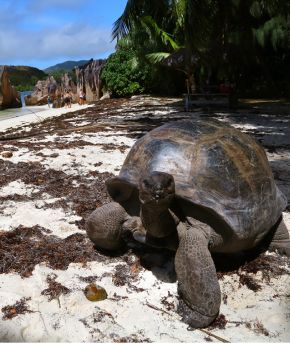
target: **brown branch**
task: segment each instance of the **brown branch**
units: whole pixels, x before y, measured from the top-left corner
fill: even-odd
[[[163,313],[165,313],[171,316],[172,316],[172,314],[164,310],[153,305],[148,302],[147,302],[144,304],[151,308],[155,310],[159,311]]]
[[[204,329],[197,329],[200,331],[208,335],[209,336],[210,336],[224,343],[229,343],[231,342],[227,340],[208,331]]]
[[[204,329],[196,329],[197,330],[198,330],[224,343],[229,343],[231,342],[223,338],[212,333],[211,332]],[[166,311],[151,304],[148,301],[144,304],[153,309],[169,315],[172,316],[172,314]],[[195,329],[191,329],[194,330],[196,330]]]

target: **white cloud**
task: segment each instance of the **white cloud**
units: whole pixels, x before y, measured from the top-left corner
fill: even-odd
[[[1,60],[18,59],[52,59],[67,57],[73,58],[97,56],[113,50],[114,45],[111,41],[111,28],[97,28],[85,25],[80,26],[76,24],[67,24],[59,28],[43,29],[39,31],[20,32],[12,29],[4,31],[0,30],[0,44]]]
[[[67,25],[60,30],[55,32],[47,33],[44,41],[42,45],[43,51],[47,56],[52,50],[53,52],[52,57],[56,54],[69,54],[74,56],[87,55],[94,55],[103,53],[114,47],[110,42],[111,29],[102,29],[94,28],[86,26],[80,27],[76,25]]]
[[[92,0],[0,0],[1,4],[0,17],[0,64],[16,64],[44,66],[52,64],[50,61],[76,60],[80,59],[105,57],[114,50],[114,43],[111,42],[111,23],[101,24],[97,19],[100,14],[97,9],[97,2]]]

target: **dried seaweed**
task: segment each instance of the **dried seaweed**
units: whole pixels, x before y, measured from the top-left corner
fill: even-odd
[[[102,145],[102,149],[106,151],[113,151],[117,149],[119,149],[120,152],[123,153],[129,148],[131,147],[129,146],[124,144],[120,145],[113,144],[109,143],[111,144],[104,144]]]
[[[88,283],[92,283],[100,279],[99,278],[97,275],[95,275],[93,276],[79,277],[80,281]]]
[[[4,314],[2,318],[4,320],[8,320],[13,318],[19,315],[20,314],[30,313],[34,312],[27,308],[28,307],[26,302],[32,299],[30,298],[22,298],[22,299],[18,301],[13,305],[8,305],[2,308],[1,310],[3,313]]]
[[[71,290],[61,284],[62,283],[56,282],[57,275],[53,274],[51,274],[47,276],[46,281],[48,284],[48,288],[43,290],[41,293],[41,295],[43,295],[48,296],[48,300],[51,301],[53,299],[58,299],[61,294],[68,294]]]
[[[268,255],[262,252],[257,258],[253,260],[248,262],[241,267],[241,270],[248,273],[256,273],[261,270],[263,278],[269,282],[271,278],[280,276],[284,274],[289,274],[289,272],[285,266],[290,264],[290,258],[285,256],[275,255]]]
[[[116,266],[115,269],[114,273],[112,277],[112,281],[115,286],[123,286],[129,283],[130,277],[130,268],[126,265],[120,264]]]
[[[289,270],[286,268],[290,266],[290,258],[284,256],[276,255],[270,255],[263,253],[259,254],[261,255],[256,255],[256,257],[252,258],[251,257],[247,260],[239,265],[234,269],[228,268],[226,267],[227,263],[232,264],[232,261],[227,258],[227,256],[220,255],[218,259],[218,269],[221,269],[221,270],[217,272],[218,278],[221,279],[226,275],[238,274],[239,279],[239,284],[247,286],[251,290],[255,292],[261,289],[261,285],[259,281],[253,276],[259,272],[262,274],[261,282],[265,280],[268,284],[272,278],[276,278],[284,274],[289,274]],[[222,257],[224,261],[222,269],[220,268],[220,262],[222,261]]]
[[[225,329],[225,327],[228,322],[228,321],[225,316],[226,315],[220,314],[219,315],[211,324],[208,328],[209,329],[217,329],[215,328],[221,329]]]
[[[261,334],[268,337],[269,335],[270,337],[270,333],[269,332],[259,320],[256,320],[254,324],[254,329],[253,329],[255,333],[260,334]]]
[[[267,336],[271,336],[269,331],[265,328],[261,321],[260,322],[257,318],[253,324],[249,323],[251,322],[246,322],[245,324],[247,328],[253,331],[258,334],[261,334]]]
[[[239,274],[239,284],[241,285],[245,285],[251,290],[255,292],[259,290],[261,290],[262,287],[261,284],[258,283],[257,280],[249,275],[243,274]]]
[[[114,333],[110,334],[111,338],[114,343],[151,343],[152,341],[148,338],[144,337],[144,336],[137,333],[129,335],[129,336],[122,337],[116,334],[112,334]]]
[[[4,161],[0,159],[0,169],[3,173],[0,176],[0,187],[18,179],[21,175],[21,180],[26,184],[36,185],[39,191],[30,196],[10,195],[7,197],[2,197],[0,201],[11,200],[17,201],[30,200],[36,200],[40,198],[43,193],[47,193],[55,198],[63,198],[47,206],[50,208],[57,207],[61,207],[65,209],[72,209],[78,215],[84,218],[96,208],[111,200],[106,190],[105,181],[114,175],[107,173],[102,173],[94,172],[94,180],[92,181],[91,176],[70,176],[61,171],[50,169],[44,169],[40,163],[36,162],[20,162],[16,164],[8,161]],[[84,221],[80,223],[82,229],[84,225]],[[75,186],[76,182],[79,186]]]
[[[137,280],[139,274],[142,269],[139,258],[134,254],[132,254],[132,250],[130,250],[124,254],[121,258],[126,264],[118,264],[115,268],[112,278],[112,280],[115,286],[122,286],[126,285],[135,291],[138,292],[144,291],[144,289],[138,288],[132,284],[132,282]]]
[[[98,323],[103,321],[105,317],[107,317],[112,320],[114,320],[113,315],[110,313],[106,311],[101,310],[99,311],[97,312],[99,313],[94,313],[92,316],[92,320],[94,323]]]
[[[18,272],[23,277],[27,277],[31,275],[35,265],[44,262],[50,267],[54,269],[66,270],[71,262],[80,263],[84,265],[88,262],[93,261],[105,261],[106,257],[96,252],[91,241],[83,234],[77,233],[70,236],[64,239],[59,238],[53,235],[45,235],[45,229],[35,226],[31,228],[20,226],[13,231],[0,233],[0,273]]]
[[[165,307],[167,311],[175,310],[176,306],[175,308],[175,303],[173,301],[169,302],[168,299],[168,298],[172,298],[173,296],[168,290],[168,295],[164,297],[162,297],[161,302]]]
[[[127,299],[130,297],[126,296],[122,296],[118,295],[116,292],[114,293],[112,298],[108,298],[115,301],[116,301],[125,300],[123,299]]]

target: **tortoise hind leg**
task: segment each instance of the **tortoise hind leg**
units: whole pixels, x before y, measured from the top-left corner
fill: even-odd
[[[194,328],[200,328],[208,326],[218,315],[221,302],[221,296],[220,289],[214,264],[210,253],[208,249],[209,241],[209,235],[200,228],[195,226],[194,227],[180,223],[177,228],[180,242],[175,258],[175,267],[178,283],[178,291],[182,299],[179,304],[177,312],[182,316],[182,320]]]
[[[122,231],[124,222],[127,220],[128,216],[124,208],[115,202],[111,202],[100,207],[91,213],[86,222],[85,228],[88,236],[93,243],[98,247],[109,250],[116,250],[120,249],[124,246],[124,242],[122,238]]]
[[[273,251],[277,250],[279,254],[284,255],[290,257],[290,242],[289,233],[287,228],[283,220],[283,218],[282,218],[277,226],[273,236],[269,245],[269,250]]]

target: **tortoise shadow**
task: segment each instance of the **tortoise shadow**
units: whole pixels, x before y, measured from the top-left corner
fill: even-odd
[[[151,271],[154,276],[159,280],[169,283],[175,283],[177,280],[174,263],[175,256],[175,252],[165,249],[144,247],[141,247],[132,249],[135,255],[139,257],[141,266],[146,269]],[[270,234],[259,247],[256,247],[251,250],[228,254],[222,253],[211,253],[218,274],[224,274],[231,273],[251,262],[254,262],[259,256],[265,252],[271,240],[272,235]]]
[[[136,248],[132,249],[133,253],[138,257],[139,257],[141,266],[146,269],[151,271],[154,276],[159,280],[169,283],[175,283],[177,280],[174,263],[175,256],[175,252],[169,250],[157,248],[146,248]],[[255,248],[254,250],[245,252],[241,252],[230,254],[211,254],[214,261],[217,273],[227,273],[235,271],[247,263],[256,259],[260,254],[264,252],[264,249],[260,248]]]
[[[169,283],[173,283],[177,280],[174,266],[174,262],[175,252],[171,251],[167,249],[155,248],[146,246],[142,246],[136,245],[138,247],[132,248],[133,253],[140,259],[140,264],[145,270],[150,270],[155,277],[159,280]]]
[[[150,270],[155,277],[162,282],[171,283],[176,283],[177,277],[174,264],[175,256],[175,252],[167,249],[161,248],[150,247],[136,241],[132,238],[131,241],[129,238],[126,245],[117,251],[107,250],[94,246],[95,249],[102,254],[111,258],[118,257],[125,255],[130,251],[138,257],[140,261],[140,265],[146,270]],[[239,268],[247,266],[254,274],[256,270],[262,269],[259,266],[263,260],[263,256],[261,256],[268,248],[275,233],[275,227],[272,229],[260,244],[260,245],[250,250],[228,254],[222,253],[211,253],[216,269],[219,278],[226,274],[239,273]],[[259,262],[254,262],[257,258]]]

